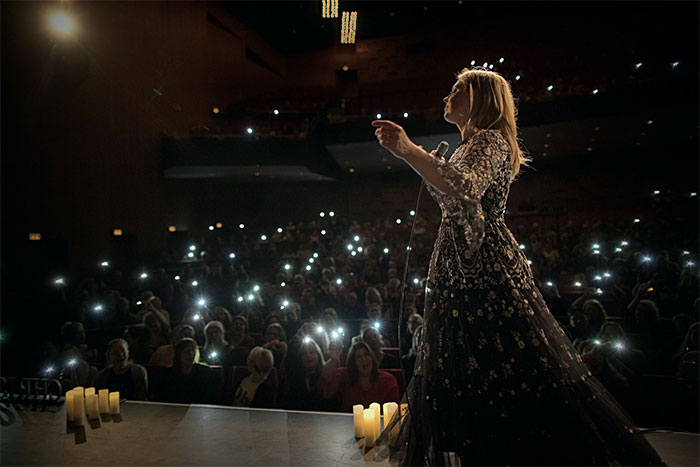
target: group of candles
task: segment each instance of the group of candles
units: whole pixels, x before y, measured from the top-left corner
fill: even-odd
[[[383,404],[383,415],[384,425],[382,430],[380,408],[380,404],[375,402],[366,410],[361,404],[353,405],[353,415],[355,438],[365,438],[365,447],[373,447],[377,439],[381,433],[389,424],[396,413],[399,407],[396,402],[388,402]],[[398,425],[395,425],[389,435],[390,439],[394,437],[398,431]],[[404,417],[407,410],[407,404],[401,404],[401,417]]]
[[[89,420],[98,419],[100,414],[118,415],[120,413],[119,398],[119,391],[110,392],[106,389],[102,389],[96,394],[94,387],[85,388],[80,385],[71,390],[66,392],[65,398],[67,421],[77,426],[83,426],[85,421],[85,414]]]

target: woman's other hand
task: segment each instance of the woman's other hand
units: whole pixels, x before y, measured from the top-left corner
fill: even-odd
[[[407,135],[403,127],[389,120],[376,120],[371,122],[372,126],[376,127],[375,134],[380,144],[392,153],[396,158],[404,159],[412,153],[421,149],[413,143]]]

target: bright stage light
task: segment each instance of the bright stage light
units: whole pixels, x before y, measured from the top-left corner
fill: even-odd
[[[50,16],[50,26],[54,33],[61,37],[67,37],[73,35],[75,31],[75,25],[72,17],[65,12],[59,11],[55,11]]]

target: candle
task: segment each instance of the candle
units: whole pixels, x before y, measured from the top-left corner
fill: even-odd
[[[88,395],[92,394],[93,396],[95,393],[95,388],[93,387],[88,387],[90,388],[85,388],[84,393],[84,395],[87,401],[87,399]]]
[[[384,424],[384,430],[388,426],[397,410],[398,404],[394,402],[388,402],[383,404]]]
[[[373,447],[375,443],[376,439],[375,429],[376,425],[375,420],[375,410],[371,408],[363,410],[364,421],[364,425],[365,447]]]
[[[73,411],[74,415],[74,424],[77,426],[84,426],[85,418],[85,408],[82,396],[82,388],[78,391],[74,391]]]
[[[370,404],[370,409],[371,409],[375,411],[375,438],[378,437],[381,432],[381,414],[380,412],[381,408],[380,404],[375,402]]]
[[[78,395],[73,397],[77,397],[84,398],[84,387],[80,386],[77,386],[73,388],[74,394],[76,394]]]
[[[74,394],[72,390],[68,390],[65,395],[65,402],[67,418],[67,422],[74,422]]]
[[[360,404],[361,405],[353,405],[353,416],[355,437],[360,438],[364,437],[364,432],[363,427],[364,423],[363,414],[364,407]]]
[[[88,419],[96,419],[99,417],[98,404],[98,396],[93,393],[86,396],[86,408]]]
[[[119,392],[118,391],[109,393],[109,413],[113,415],[117,415],[120,413],[119,398]]]
[[[99,403],[99,413],[109,413],[109,389],[101,389],[98,394],[99,396],[98,405]]]
[[[394,402],[388,402],[383,405],[384,419],[384,429],[386,430],[387,426],[390,424],[396,413],[398,409],[398,404]],[[390,440],[393,439],[398,431],[398,422],[390,432],[389,437]]]

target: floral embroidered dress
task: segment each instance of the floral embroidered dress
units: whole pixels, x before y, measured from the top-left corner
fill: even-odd
[[[399,436],[390,441],[384,436],[379,441],[396,447],[403,465],[439,465],[446,462],[446,453],[455,453],[462,465],[606,465],[611,464],[662,465],[659,456],[634,426],[633,421],[589,371],[549,310],[535,284],[527,259],[503,220],[511,181],[511,149],[499,130],[480,130],[457,148],[449,161],[433,157],[433,165],[460,198],[453,197],[426,183],[429,192],[441,207],[442,218],[430,263],[426,293],[424,329],[412,380],[406,392],[411,407],[401,425]]]

